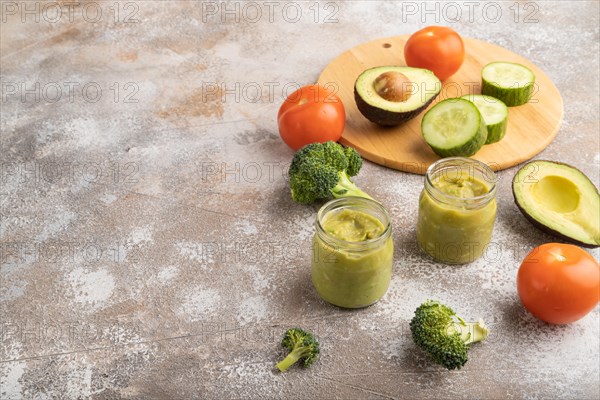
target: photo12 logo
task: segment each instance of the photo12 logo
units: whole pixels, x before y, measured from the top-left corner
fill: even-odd
[[[253,23],[264,22],[273,23],[278,22],[297,23],[301,21],[317,23],[338,23],[339,4],[332,2],[303,1],[299,2],[293,1],[266,1],[262,2],[250,1],[237,1],[233,2],[213,1],[201,1],[202,23],[217,22],[226,23],[230,22],[239,23]]]
[[[4,184],[9,183],[16,183],[22,185],[76,184],[80,182],[110,184],[133,184],[138,183],[139,164],[131,162],[124,163],[110,162],[103,163],[93,162],[74,162],[63,161],[59,162],[10,162],[0,163],[0,182]]]
[[[78,321],[42,320],[24,317],[16,321],[5,320],[0,325],[0,342],[5,345],[15,343],[26,345],[48,346],[53,345],[79,345],[90,346],[109,345],[113,346],[141,341],[141,326],[135,323],[123,322],[118,320],[110,321]]]
[[[239,183],[241,182],[250,183],[267,182],[272,183],[281,178],[288,179],[287,172],[291,163],[284,163],[276,161],[269,162],[267,161],[261,163],[253,162],[239,163],[241,162],[229,163],[223,162],[219,163],[209,161],[200,163],[201,170],[200,173],[202,183],[214,183],[218,182],[222,183],[231,182]]]
[[[96,103],[100,101],[102,97],[108,95],[110,100],[116,103],[138,103],[139,99],[136,96],[140,90],[137,82],[128,82],[124,83],[116,82],[104,85],[97,82],[30,82],[30,83],[22,81],[16,82],[4,81],[1,86],[2,96],[2,103],[6,103],[10,101],[19,100],[23,103],[34,102],[56,103],[60,101],[65,101],[69,103],[74,103],[81,99],[86,103]]]
[[[539,21],[536,17],[539,11],[539,4],[533,1],[525,2],[492,1],[488,2],[472,1],[457,2],[453,1],[403,1],[399,4],[401,15],[401,21],[404,23],[417,21],[426,24],[452,23],[467,22],[472,23],[480,19],[488,23],[497,23],[501,21],[503,17],[508,18],[515,23],[538,23]]]
[[[40,263],[49,264],[66,262],[97,263],[139,263],[142,259],[140,247],[127,241],[108,243],[96,243],[92,241],[81,241],[77,239],[71,240],[54,240],[42,242],[33,240],[29,241],[16,241],[0,242],[0,263],[7,265],[21,265],[31,263]]]
[[[243,263],[248,265],[263,264],[271,264],[282,262],[288,264],[303,259],[303,255],[310,243],[306,242],[280,241],[273,241],[265,240],[259,237],[252,237],[242,241],[224,242],[180,243],[177,245],[179,254],[184,258],[199,263],[200,268],[203,268],[210,264],[221,264],[226,265],[232,263]]]
[[[49,23],[53,24],[61,22],[73,22],[84,21],[88,23],[97,23],[104,21],[118,23],[138,23],[141,21],[137,17],[139,10],[139,3],[130,1],[126,2],[110,1],[100,2],[56,1],[52,2],[32,1],[2,1],[0,5],[1,19],[3,23],[18,21],[22,23]]]
[[[247,82],[202,82],[202,101],[204,102],[217,100],[223,103],[279,103],[285,99],[292,101],[297,100],[296,96],[302,96],[302,92],[296,92],[304,86],[297,82],[270,82],[266,81],[262,82],[249,81]],[[324,82],[318,87],[325,91],[325,102],[334,101],[335,97],[340,89],[339,84],[335,82]],[[317,91],[311,94],[317,102],[323,93]]]

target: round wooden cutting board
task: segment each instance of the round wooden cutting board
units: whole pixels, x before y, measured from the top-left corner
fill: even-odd
[[[415,118],[397,127],[382,127],[368,121],[357,109],[354,98],[354,83],[360,73],[371,67],[387,65],[406,65],[403,53],[404,45],[410,35],[403,35],[368,42],[346,51],[331,62],[320,75],[318,83],[336,90],[346,109],[346,124],[341,143],[353,147],[366,159],[391,168],[424,175],[428,166],[440,158],[429,147],[422,138],[420,124],[425,111]],[[432,105],[442,100],[472,93],[481,93],[481,68],[491,61],[508,61],[522,64],[532,69],[536,77],[536,85],[531,101],[525,105],[509,108],[507,134],[500,142],[485,146],[472,157],[486,163],[496,171],[514,166],[529,159],[540,152],[551,142],[558,132],[563,115],[563,101],[557,88],[546,74],[528,60],[504,48],[475,39],[463,38],[465,46],[465,60],[460,70],[443,84],[442,90]]]

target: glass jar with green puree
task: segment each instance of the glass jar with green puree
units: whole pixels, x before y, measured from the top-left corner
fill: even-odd
[[[355,197],[348,197],[329,201],[318,211],[316,223],[316,232],[313,239],[312,279],[314,286],[321,297],[328,302],[337,306],[347,308],[359,308],[368,306],[378,301],[386,292],[390,284],[393,258],[393,243],[391,235],[391,223],[389,215],[382,205],[371,199]]]
[[[481,256],[490,242],[495,221],[497,205],[495,197],[496,189],[496,175],[485,163],[468,158],[452,157],[440,160],[430,166],[426,172],[424,188],[420,196],[417,229],[417,240],[421,248],[436,260],[448,264],[462,264],[472,262]]]

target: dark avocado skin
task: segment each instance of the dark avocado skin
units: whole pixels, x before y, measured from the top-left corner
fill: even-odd
[[[356,89],[356,84],[354,90],[354,95],[357,106],[362,115],[370,121],[383,126],[393,126],[401,124],[415,117],[424,111],[435,99],[439,95],[439,91],[428,101],[418,108],[411,111],[403,112],[393,112],[378,108],[367,103],[361,97]]]
[[[514,188],[515,188],[515,180],[518,172],[513,177],[512,186],[511,184],[514,201],[520,211],[530,223],[542,231],[551,235],[559,238],[566,242],[590,249],[600,247],[600,245],[583,242],[568,236],[549,227],[538,221],[529,215],[527,211],[519,204]],[[547,162],[562,165],[573,169],[580,172],[585,176],[585,174],[575,167],[565,163],[547,160],[534,160],[534,161],[524,164],[519,170],[534,162]],[[596,188],[596,194],[598,194],[598,190]]]

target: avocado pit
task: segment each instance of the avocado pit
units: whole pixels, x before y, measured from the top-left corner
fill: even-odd
[[[403,73],[396,71],[387,71],[378,76],[375,80],[373,85],[377,94],[386,100],[394,102],[405,102],[412,94],[412,84],[408,78]]]
[[[438,95],[442,87],[441,82],[430,70],[403,66],[381,66],[365,70],[359,75],[355,83],[354,92],[357,107],[363,116],[372,122],[384,126],[392,126],[401,124],[415,117],[425,110]]]

